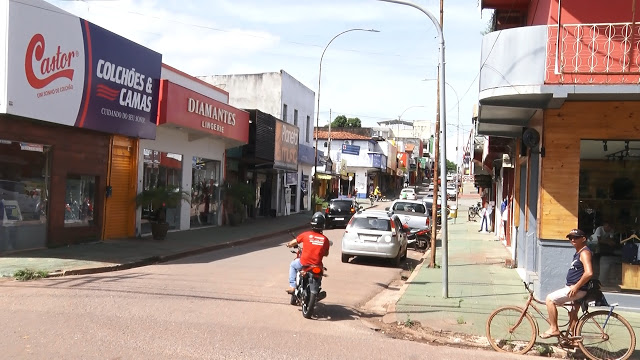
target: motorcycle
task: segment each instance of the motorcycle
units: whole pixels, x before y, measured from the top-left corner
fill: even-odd
[[[480,210],[482,207],[482,206],[481,202],[478,202],[477,204],[470,207],[469,206],[468,215],[468,221],[476,221],[475,218],[477,215],[479,218],[480,214]]]
[[[431,231],[430,226],[426,228],[418,229],[413,229],[407,234],[408,244],[413,244],[416,251],[421,250],[425,251],[429,249],[431,244]]]
[[[314,265],[309,266],[304,266],[301,270],[297,272],[295,290],[291,295],[290,302],[291,305],[301,306],[303,316],[308,319],[312,316],[316,303],[327,297],[326,296],[326,292],[321,290],[321,284],[323,276],[328,276],[323,272],[327,271],[327,268]],[[291,252],[296,254],[296,258],[300,258],[303,248],[302,244],[297,244]]]
[[[369,196],[369,201],[370,199],[371,206],[373,206],[376,199],[376,197],[372,192]]]

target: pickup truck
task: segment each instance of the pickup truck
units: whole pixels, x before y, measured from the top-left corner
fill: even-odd
[[[402,223],[406,225],[411,229],[422,229],[430,226],[431,209],[427,209],[422,201],[418,200],[400,200],[400,199],[392,202],[391,206],[384,209],[388,212],[397,215]]]

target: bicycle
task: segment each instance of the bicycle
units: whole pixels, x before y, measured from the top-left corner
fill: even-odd
[[[558,336],[558,342],[563,348],[577,345],[586,357],[593,360],[608,359],[627,359],[634,353],[636,342],[635,334],[629,322],[620,315],[614,312],[614,308],[619,304],[609,304],[609,310],[588,311],[588,303],[584,298],[574,302],[566,303],[561,306],[569,313],[574,306],[580,306],[583,311],[575,326],[575,335],[568,330],[562,330]],[[534,345],[539,332],[537,322],[528,309],[533,308],[548,324],[550,320],[534,304],[546,304],[535,298],[533,292],[525,281],[524,285],[529,294],[528,299],[524,308],[516,306],[506,306],[498,308],[489,316],[486,326],[486,332],[488,340],[493,349],[499,352],[526,354]],[[569,321],[559,328],[569,327]],[[619,343],[613,344],[614,340]]]

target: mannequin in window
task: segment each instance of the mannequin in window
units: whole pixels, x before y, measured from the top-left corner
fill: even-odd
[[[593,234],[589,240],[589,247],[596,250],[595,251],[596,254],[605,255],[613,255],[613,249],[618,246],[614,238],[614,229],[607,220],[603,221],[601,226],[597,227]]]

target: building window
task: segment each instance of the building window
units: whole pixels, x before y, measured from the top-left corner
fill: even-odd
[[[143,170],[143,186],[144,190],[148,190],[167,187],[180,189],[182,184],[183,155],[158,151],[150,149],[144,149]],[[142,207],[141,233],[151,233],[151,227],[150,221],[153,221],[157,215],[159,210],[152,205]],[[175,229],[179,227],[180,221],[180,204],[176,207],[166,209],[166,219],[170,229]]]
[[[287,104],[283,104],[283,110],[282,119],[283,121],[287,122]]]
[[[44,247],[46,243],[48,208],[48,198],[50,186],[50,179],[51,147],[46,145],[11,141],[0,138],[0,252],[30,249]]]
[[[97,177],[84,175],[67,175],[66,184],[64,226],[69,227],[89,226],[94,224],[94,205]]]
[[[640,215],[640,181],[638,177],[640,173],[640,141],[596,140],[581,140],[580,145],[580,164],[578,192],[579,196],[578,211],[578,227],[586,233],[588,238],[588,245],[594,253],[593,264],[594,277],[600,280],[604,289],[618,289],[620,283],[624,281],[622,268],[628,265],[629,260],[624,257],[624,244],[635,241],[634,234],[640,234],[638,222]],[[568,192],[570,187],[566,183]]]
[[[298,110],[296,109],[294,109],[294,125],[298,126]]]
[[[310,134],[313,130],[311,126],[311,121],[310,116],[307,116],[306,119],[306,142],[309,143],[310,141]]]

